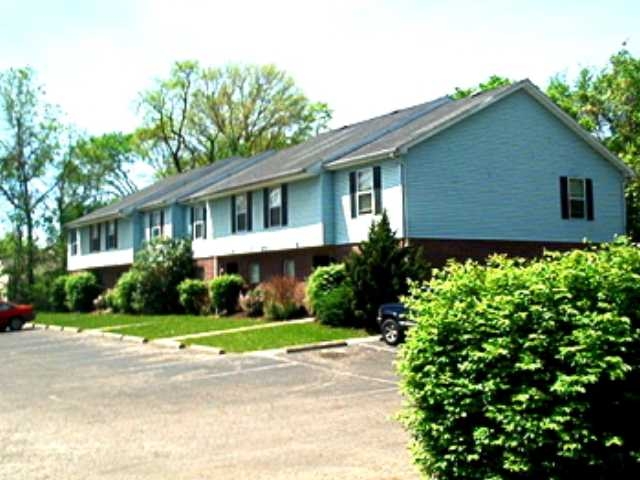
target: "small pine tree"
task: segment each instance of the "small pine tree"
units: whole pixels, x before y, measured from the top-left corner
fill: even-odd
[[[360,244],[359,252],[353,252],[345,261],[347,277],[354,291],[354,302],[353,309],[359,324],[368,328],[374,329],[377,310],[381,304],[398,301],[399,297],[408,293],[408,279],[420,281],[428,277],[430,270],[420,249],[401,245],[391,227],[386,211],[384,211],[380,220],[372,224],[369,230],[368,239]]]

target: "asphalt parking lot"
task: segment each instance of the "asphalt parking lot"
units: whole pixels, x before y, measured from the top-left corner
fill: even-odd
[[[112,341],[81,335],[40,330],[28,330],[14,333],[0,333],[0,352],[3,368],[0,378],[0,479],[224,479],[228,478],[309,479],[400,479],[419,478],[407,450],[408,435],[393,418],[401,404],[392,363],[396,352],[378,342],[344,348],[293,354],[215,356]]]

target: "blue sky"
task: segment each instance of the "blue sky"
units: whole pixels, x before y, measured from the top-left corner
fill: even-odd
[[[311,100],[326,101],[334,111],[334,127],[423,101],[451,92],[456,87],[473,85],[495,73],[515,79],[528,77],[543,88],[552,74],[566,73],[571,79],[582,66],[602,66],[626,39],[633,55],[640,55],[640,1],[545,1],[441,1],[421,0],[368,1],[354,0],[293,1],[103,0],[0,0],[0,69],[28,65],[38,71],[39,81],[46,86],[49,100],[59,105],[66,114],[65,121],[89,133],[134,129],[138,121],[134,103],[140,91],[151,86],[154,79],[166,75],[173,60],[195,59],[206,65],[272,62],[289,72]]]

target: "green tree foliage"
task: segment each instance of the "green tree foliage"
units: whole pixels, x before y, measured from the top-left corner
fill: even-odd
[[[44,89],[36,84],[34,72],[28,68],[21,69],[10,69],[0,74],[0,170],[0,194],[13,209],[8,213],[16,233],[16,260],[20,262],[19,269],[24,272],[25,287],[15,291],[28,297],[35,283],[36,251],[36,229],[40,226],[39,219],[46,201],[55,186],[46,181],[53,167],[60,150],[60,137],[61,127],[57,119],[56,109],[44,101]]]
[[[134,295],[139,284],[139,280],[140,274],[138,270],[130,269],[130,270],[121,275],[117,282],[115,287],[108,293],[107,300],[108,306],[117,312],[131,313],[135,313],[133,301]]]
[[[157,82],[154,88],[141,94],[139,106],[145,122],[138,132],[138,137],[148,148],[150,161],[163,174],[181,172],[231,156],[249,156],[271,149],[280,148],[301,142],[325,128],[332,115],[326,104],[311,102],[286,73],[271,65],[260,66],[252,65],[246,66],[230,65],[220,68],[202,68],[196,61],[175,62],[168,79]]]
[[[203,314],[209,312],[210,306],[209,290],[205,281],[198,279],[184,279],[178,286],[179,299],[180,303],[186,312],[192,314]]]
[[[569,83],[565,77],[559,76],[552,78],[546,92],[556,104],[575,119],[586,129],[594,134],[608,148],[637,172],[640,167],[640,93],[640,58],[636,58],[628,51],[623,49],[612,56],[607,66],[602,69],[583,69],[574,83]],[[640,181],[634,180],[627,188],[628,214],[628,224],[629,234],[635,239],[640,239]]]
[[[350,326],[354,324],[355,316],[353,312],[354,296],[353,290],[349,284],[345,282],[332,287],[322,295],[318,297],[315,303],[315,311],[317,320],[322,324],[334,326]]]
[[[511,85],[513,81],[505,77],[502,77],[498,75],[492,75],[484,82],[479,83],[477,87],[464,88],[456,87],[454,93],[450,96],[456,100],[468,97],[481,92],[486,91],[505,86]]]
[[[229,315],[237,311],[240,293],[245,283],[242,277],[236,274],[226,274],[215,278],[210,283],[210,291],[211,305],[215,312],[219,314],[225,313]]]
[[[376,328],[375,321],[377,310],[382,303],[395,302],[408,291],[408,279],[417,281],[426,279],[429,274],[429,267],[423,259],[422,251],[409,246],[401,246],[399,241],[395,236],[395,232],[391,229],[386,210],[379,221],[373,223],[369,230],[368,239],[360,244],[359,252],[353,252],[346,260],[346,273],[354,293],[354,302],[353,309],[360,324],[372,329]]]
[[[78,311],[87,312],[93,310],[93,302],[100,292],[100,287],[94,274],[89,272],[82,272],[67,276],[65,284],[66,306],[71,311]]]
[[[640,478],[640,432],[633,420],[640,406],[640,316],[637,306],[640,299],[640,249],[623,240],[586,251],[553,254],[532,262],[495,256],[485,267],[473,262],[450,264],[427,285],[413,284],[407,304],[418,325],[410,331],[399,365],[403,392],[409,400],[403,418],[414,439],[413,450],[415,461],[429,478],[452,479],[605,479]]]

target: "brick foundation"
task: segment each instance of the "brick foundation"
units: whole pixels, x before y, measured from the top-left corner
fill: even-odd
[[[130,264],[125,266],[121,266],[107,267],[96,269],[90,270],[97,276],[99,284],[105,289],[113,288],[122,274],[129,270]]]
[[[469,259],[482,261],[492,254],[500,253],[515,257],[531,258],[540,256],[545,249],[564,251],[576,248],[581,248],[585,245],[580,243],[558,242],[516,241],[492,240],[463,240],[441,239],[409,239],[409,245],[419,245],[423,248],[425,257],[430,264],[435,267],[443,266],[449,258],[463,261]]]

